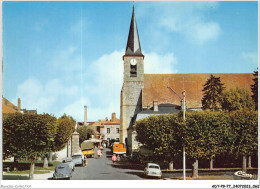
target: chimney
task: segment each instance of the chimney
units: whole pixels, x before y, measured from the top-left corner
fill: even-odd
[[[154,111],[158,111],[158,100],[154,100],[153,103],[153,105]]]
[[[116,113],[112,113],[111,122],[115,122],[116,120]]]
[[[84,106],[84,125],[87,125],[87,106]]]
[[[21,100],[22,99],[18,98],[18,112],[22,111],[21,110]]]

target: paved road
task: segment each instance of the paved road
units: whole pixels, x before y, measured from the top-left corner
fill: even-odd
[[[110,151],[110,149],[104,149],[104,153],[102,157],[98,159],[94,158],[88,158],[88,163],[87,167],[76,167],[74,172],[73,173],[71,180],[139,180],[144,179],[143,176],[143,170],[134,169],[132,168],[128,165],[124,165],[117,163],[113,164],[112,160],[111,159],[112,155]]]

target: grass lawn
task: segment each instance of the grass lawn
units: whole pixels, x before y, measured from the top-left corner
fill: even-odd
[[[62,163],[59,161],[53,161],[52,164],[52,166],[48,166],[48,168],[38,167],[40,166],[35,166],[34,174],[40,174],[49,173],[54,170],[55,170],[56,165]],[[29,169],[25,170],[15,171],[9,171],[5,173],[7,174],[29,174]],[[27,164],[29,163],[30,165],[30,162],[28,161],[19,161],[18,164]],[[36,161],[36,163],[43,163],[43,161]]]
[[[23,171],[10,171],[5,173],[8,174],[18,174],[16,175],[21,174],[29,174],[29,170],[25,170]],[[39,174],[50,173],[50,170],[46,170],[38,171],[40,170],[36,170],[35,169],[34,174]]]

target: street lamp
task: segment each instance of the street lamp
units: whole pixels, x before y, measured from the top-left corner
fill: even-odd
[[[180,98],[181,102],[181,107],[183,114],[183,118],[185,122],[185,113],[186,109],[185,102],[185,91],[184,89],[182,93],[183,97],[182,99],[181,96],[172,89],[171,87],[167,86],[167,88],[168,88]],[[185,152],[185,148],[183,145],[183,180],[187,179],[186,178],[186,170],[185,172],[186,168],[186,161]]]

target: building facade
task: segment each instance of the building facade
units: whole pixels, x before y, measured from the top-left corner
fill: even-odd
[[[87,108],[85,105],[84,110],[84,122],[79,122],[77,123],[77,127],[81,127],[85,126],[90,128],[94,130],[95,132],[95,138],[100,138],[107,142],[107,144],[109,144],[114,141],[120,141],[120,119],[117,119],[116,114],[117,113],[112,113],[111,118],[112,119],[105,118],[105,119],[92,122],[87,122]]]

